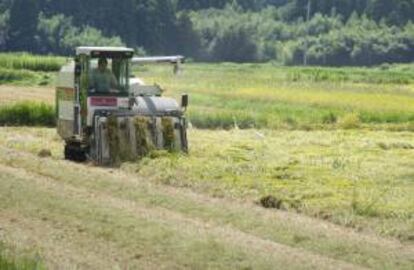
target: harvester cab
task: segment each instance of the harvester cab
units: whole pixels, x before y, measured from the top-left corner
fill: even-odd
[[[174,99],[162,96],[162,89],[157,85],[146,85],[140,78],[130,78],[131,64],[160,63],[173,63],[176,71],[183,60],[182,56],[133,58],[133,49],[118,47],[77,47],[75,59],[62,67],[57,78],[56,93],[57,131],[65,142],[64,154],[66,159],[77,161],[93,160],[102,165],[111,165],[130,160],[134,160],[156,149],[165,149],[173,151],[188,151],[185,111],[188,101],[188,96],[183,95],[181,107]]]

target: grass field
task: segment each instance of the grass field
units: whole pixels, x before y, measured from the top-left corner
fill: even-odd
[[[186,155],[156,152],[137,162],[124,163],[120,168],[104,169],[88,164],[74,164],[63,160],[63,145],[54,128],[0,127],[0,241],[16,250],[29,250],[39,255],[47,268],[117,269],[282,269],[412,269],[414,265],[414,128],[414,85],[411,65],[387,65],[372,69],[358,68],[335,69],[283,67],[253,64],[188,64],[180,75],[173,77],[171,67],[136,67],[134,73],[139,74],[149,83],[156,82],[166,87],[166,94],[178,98],[183,91],[190,94],[189,118],[194,128],[189,129],[190,153]],[[32,81],[22,81],[0,86],[0,119],[12,119],[17,125],[22,119],[41,118],[49,113],[39,113],[54,103],[53,88],[34,86]],[[43,148],[51,151],[51,157],[42,158],[37,155]],[[12,255],[0,256],[0,261],[15,262]],[[49,106],[30,105],[21,109],[26,102],[44,103]],[[14,121],[11,116],[23,111]],[[37,124],[45,126],[44,118]]]

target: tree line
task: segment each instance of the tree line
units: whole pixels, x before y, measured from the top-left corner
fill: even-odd
[[[69,55],[73,52],[74,47],[81,45],[100,45],[115,46],[124,45],[135,48],[139,54],[182,54],[200,61],[228,61],[241,62],[264,61],[276,61],[283,64],[301,65],[305,60],[310,64],[321,65],[374,65],[389,62],[414,62],[414,0],[268,0],[121,0],[1,0],[0,5],[0,49],[4,51],[27,51],[35,53]]]

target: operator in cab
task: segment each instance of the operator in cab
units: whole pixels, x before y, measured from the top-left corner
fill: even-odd
[[[119,93],[118,89],[118,83],[116,78],[112,72],[108,67],[108,62],[106,58],[99,58],[98,63],[98,67],[92,70],[89,82],[89,88],[91,93]]]

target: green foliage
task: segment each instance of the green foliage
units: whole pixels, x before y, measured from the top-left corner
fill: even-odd
[[[73,26],[72,17],[66,17],[63,15],[56,15],[49,18],[40,13],[38,27],[38,36],[37,40],[39,45],[39,50],[45,53],[71,54],[76,46],[122,46],[124,45],[120,38],[115,36],[110,38],[104,36],[101,30],[88,26],[82,28]]]
[[[414,46],[413,27],[411,21],[414,10],[414,2],[409,0],[364,0],[358,1],[336,0],[319,1],[311,0],[254,0],[181,1],[171,0],[149,0],[137,2],[133,0],[117,1],[111,0],[102,2],[97,0],[85,1],[64,0],[57,3],[53,1],[30,1],[27,5],[21,0],[4,2],[0,7],[0,47],[9,50],[21,50],[70,55],[76,45],[127,45],[134,48],[142,48],[150,54],[183,54],[197,60],[213,61],[251,62],[272,60],[283,64],[294,65],[303,64],[306,55],[310,64],[319,65],[375,65],[383,63],[414,61]],[[309,1],[311,5],[310,20],[306,21],[306,7]]]
[[[251,35],[248,30],[243,28],[237,27],[232,27],[225,30],[221,35],[216,38],[213,50],[213,55],[214,59],[221,61],[242,62],[249,62],[257,60],[257,50],[256,43],[252,40]]]
[[[13,0],[10,10],[9,26],[7,44],[7,48],[12,48],[16,51],[26,51],[33,52],[36,50],[35,43],[33,42],[36,32],[37,19],[39,7],[37,0]]]
[[[8,10],[4,11],[5,12],[0,11],[0,49],[3,49],[6,45],[7,35],[9,28],[9,12]]]
[[[195,28],[200,34],[203,51],[208,52],[201,55],[201,59],[208,60],[214,59],[226,60],[227,54],[214,54],[215,48],[222,49],[216,44],[223,39],[223,33],[231,32],[233,36],[237,36],[238,29],[244,29],[252,46],[257,48],[257,53],[253,50],[241,53],[245,58],[238,55],[236,61],[268,60],[273,59],[283,64],[293,65],[302,64],[306,53],[309,64],[318,65],[374,65],[386,62],[407,62],[414,61],[414,48],[413,27],[411,23],[399,26],[387,24],[383,21],[377,22],[366,15],[359,15],[355,12],[345,20],[342,16],[334,14],[326,15],[319,13],[314,14],[309,23],[301,20],[293,21],[284,21],[279,18],[282,10],[270,7],[257,12],[248,11],[244,12],[236,7],[228,6],[222,10],[204,10],[191,13]],[[240,46],[234,45],[233,39],[228,38],[225,42],[233,53],[243,48],[246,42],[239,42]]]
[[[53,106],[44,103],[24,102],[11,105],[5,105],[0,107],[0,126],[47,126],[51,127],[55,125],[55,111]]]

